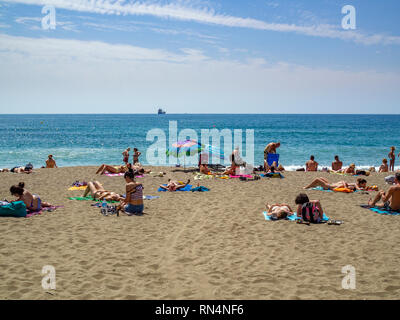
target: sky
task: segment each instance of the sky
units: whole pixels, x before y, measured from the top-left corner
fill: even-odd
[[[0,113],[155,113],[159,106],[171,113],[348,113],[399,114],[400,88],[400,1],[396,0],[261,0],[243,1],[221,0],[217,1],[185,0],[8,0],[0,0]],[[355,29],[344,29],[342,25],[342,9],[346,4],[355,7]],[[55,28],[48,28],[46,17],[51,11],[42,11],[45,6],[54,8]]]

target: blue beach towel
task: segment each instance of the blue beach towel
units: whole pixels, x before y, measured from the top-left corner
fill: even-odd
[[[263,174],[259,175],[262,177],[273,178],[279,178],[283,179],[285,177],[279,172],[275,172],[277,173],[271,173]]]
[[[324,187],[317,187],[310,189],[313,190],[322,191],[329,192],[335,192],[332,190],[326,190],[322,188]]]
[[[192,192],[196,192],[194,191],[201,192],[206,192],[210,191],[209,189],[203,186],[201,186],[191,189]]]
[[[188,185],[184,188],[182,188],[178,190],[175,191],[191,191],[192,187],[192,185]],[[158,192],[165,192],[168,191],[160,187],[158,190]],[[167,186],[167,184],[164,184],[164,186]]]
[[[299,217],[295,214],[292,215],[287,217],[285,220],[292,221],[300,220],[301,218]],[[263,212],[263,214],[265,218],[265,220],[270,221],[277,221],[272,219],[271,218],[267,212]],[[330,220],[330,218],[329,217],[324,214],[326,213],[324,213],[322,222],[326,222]]]
[[[372,208],[367,205],[361,205],[362,208],[368,209],[376,213],[386,215],[394,215],[392,216],[400,215],[400,211],[390,211],[385,209],[381,207],[372,207]]]

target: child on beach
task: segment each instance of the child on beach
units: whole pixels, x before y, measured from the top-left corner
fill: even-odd
[[[32,211],[38,211],[42,209],[44,207],[51,207],[51,204],[50,204],[46,202],[42,202],[39,196],[31,193],[23,188],[25,186],[24,182],[21,182],[17,185],[15,185],[10,188],[10,193],[18,199],[14,201],[23,201],[25,204],[27,209],[31,210]]]
[[[382,160],[382,165],[380,167],[378,172],[389,172],[388,162],[386,158]]]
[[[323,217],[323,210],[321,204],[319,200],[309,200],[308,196],[305,194],[300,194],[296,197],[295,202],[298,207],[297,208],[297,216],[301,218],[303,221],[313,223],[318,223],[322,221]]]
[[[394,171],[395,155],[395,147],[393,146],[392,145],[390,153],[388,155],[389,160],[390,158],[389,171]],[[399,154],[400,156],[400,153]]]

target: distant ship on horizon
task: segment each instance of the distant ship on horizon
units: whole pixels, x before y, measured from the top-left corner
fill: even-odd
[[[165,111],[160,108],[158,110],[158,115],[166,114],[166,111]]]

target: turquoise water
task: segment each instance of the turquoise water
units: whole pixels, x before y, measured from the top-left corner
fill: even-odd
[[[140,162],[147,165],[146,150],[154,141],[146,141],[147,132],[157,127],[165,131],[168,146],[168,130],[170,121],[177,121],[178,131],[188,128],[196,131],[200,140],[202,129],[243,129],[243,140],[245,140],[245,129],[254,129],[254,154],[255,164],[261,164],[263,160],[263,149],[270,141],[280,141],[282,145],[279,151],[282,164],[290,170],[304,165],[311,154],[315,155],[317,161],[323,166],[329,166],[334,156],[338,154],[346,165],[353,162],[362,167],[379,166],[383,157],[387,157],[390,146],[397,146],[396,155],[400,150],[400,115],[211,115],[169,114],[160,116],[156,115],[0,115],[0,168],[12,167],[32,162],[35,167],[43,166],[48,154],[53,154],[59,166],[96,165],[103,163],[117,164],[122,163],[122,151],[128,147],[136,147],[143,153]],[[400,163],[397,157],[396,166]],[[247,148],[244,143],[242,149]]]

